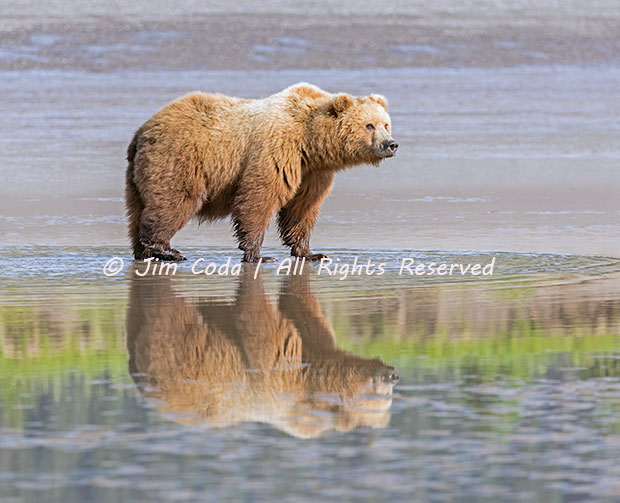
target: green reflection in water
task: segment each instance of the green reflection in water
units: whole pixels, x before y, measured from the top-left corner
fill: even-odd
[[[310,282],[315,291],[308,290],[304,295],[319,302],[327,326],[332,327],[337,346],[367,358],[377,357],[399,369],[404,384],[468,380],[491,381],[501,377],[528,380],[574,372],[579,378],[620,376],[620,305],[618,279],[614,274],[584,281],[541,282],[527,287],[498,282],[456,283],[418,288],[383,288],[377,296],[377,279],[358,283],[350,295],[336,296],[322,292],[325,279],[312,277]],[[12,287],[11,302],[0,303],[0,397],[3,426],[21,428],[37,397],[45,394],[51,401],[59,401],[67,382],[78,377],[86,383],[104,378],[119,383],[131,383],[128,373],[125,325],[128,285],[123,281],[98,287],[70,286],[29,301],[31,286]],[[190,301],[211,295],[203,283],[182,277],[170,279],[171,285]],[[239,280],[232,277],[219,289],[230,293],[214,297],[225,304],[233,301]],[[265,278],[266,290],[273,300],[285,280],[268,273]],[[93,388],[85,384],[82,395],[73,398],[88,402]],[[76,413],[68,421],[88,421],[88,412]]]

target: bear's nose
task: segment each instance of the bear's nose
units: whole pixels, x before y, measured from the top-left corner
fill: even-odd
[[[398,145],[394,140],[390,139],[391,140],[386,140],[384,143],[384,149],[393,154],[397,151],[398,147]]]
[[[399,375],[396,369],[392,368],[391,367],[391,371],[387,373],[387,375],[383,378],[388,382],[394,384],[398,383],[400,379]]]
[[[376,380],[379,380],[391,384],[395,384],[399,382],[400,378],[397,370],[393,367],[389,367],[381,367],[377,372],[375,376]]]

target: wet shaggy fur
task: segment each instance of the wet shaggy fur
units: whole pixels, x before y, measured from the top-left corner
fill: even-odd
[[[212,221],[230,216],[244,261],[254,262],[259,259],[265,230],[276,211],[281,241],[291,249],[292,255],[318,259],[322,255],[313,255],[309,246],[310,234],[318,215],[321,203],[330,191],[335,171],[361,164],[375,164],[394,154],[385,150],[386,140],[390,140],[390,119],[385,98],[377,94],[359,98],[344,94],[331,94],[303,82],[264,99],[250,100],[200,92],[189,93],[164,107],[138,129],[128,149],[128,166],[126,174],[126,204],[132,248],[136,259],[155,257],[164,260],[184,260],[179,252],[170,248],[170,240],[189,220]]]
[[[129,369],[138,386],[148,397],[157,400],[160,410],[174,413],[177,420],[190,424],[206,423],[215,427],[225,427],[241,422],[264,422],[298,437],[313,437],[331,429],[349,430],[359,426],[383,427],[389,421],[392,391],[398,373],[378,359],[359,357],[336,347],[333,333],[323,316],[318,302],[310,290],[309,276],[283,276],[277,307],[266,296],[260,273],[254,280],[254,267],[244,269],[234,300],[213,298],[188,298],[175,291],[173,278],[165,276],[148,276],[141,278],[132,273],[127,320],[127,342],[129,353]]]

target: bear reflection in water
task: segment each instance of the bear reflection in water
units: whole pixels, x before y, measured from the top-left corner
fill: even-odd
[[[398,378],[396,370],[377,359],[358,357],[336,347],[333,333],[323,316],[319,304],[310,290],[308,275],[282,277],[277,308],[267,298],[260,275],[254,280],[253,268],[243,271],[234,301],[191,298],[175,293],[171,277],[133,277],[127,319],[128,347],[130,356],[129,370],[146,397],[158,399],[162,411],[173,413],[180,423],[225,427],[244,421],[267,423],[296,437],[315,437],[330,430],[347,431],[359,426],[384,427],[389,423],[392,389]]]

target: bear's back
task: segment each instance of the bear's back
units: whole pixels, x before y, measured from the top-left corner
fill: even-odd
[[[219,121],[230,116],[234,115],[238,117],[244,107],[240,106],[251,102],[251,100],[231,97],[220,94],[212,94],[199,91],[194,91],[179,98],[164,107],[152,117],[151,121],[158,122],[164,121],[168,123],[172,122],[184,125],[191,125],[195,123],[202,125],[207,125],[212,121]]]

